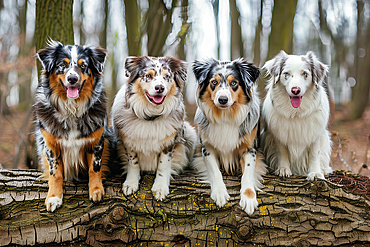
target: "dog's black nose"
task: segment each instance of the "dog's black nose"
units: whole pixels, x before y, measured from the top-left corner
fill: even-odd
[[[229,99],[225,96],[220,96],[218,100],[220,104],[224,105],[227,104],[228,100]]]
[[[291,90],[291,92],[295,95],[296,95],[300,94],[301,90],[300,87],[293,87]]]
[[[165,89],[163,85],[156,85],[155,87],[155,91],[158,93],[162,93]]]
[[[71,84],[73,85],[74,84],[78,81],[78,77],[75,75],[70,75],[69,77],[68,75],[67,81]]]

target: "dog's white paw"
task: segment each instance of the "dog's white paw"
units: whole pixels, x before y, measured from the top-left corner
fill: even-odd
[[[135,181],[131,181],[127,180],[123,183],[123,188],[122,188],[124,195],[128,196],[129,195],[134,194],[139,188],[139,183]]]
[[[169,193],[169,186],[163,183],[154,183],[151,190],[156,200],[158,200],[163,201],[165,198]]]
[[[102,200],[104,196],[104,189],[102,188],[96,188],[91,191],[90,192],[90,200],[94,202],[97,202]]]
[[[230,197],[228,193],[225,185],[221,186],[218,186],[212,189],[211,195],[211,199],[215,201],[216,205],[219,207],[223,207],[228,201]]]
[[[314,180],[315,178],[324,179],[325,179],[324,174],[321,172],[312,172],[307,175],[307,180]]]
[[[254,194],[254,197],[251,198],[246,195],[243,193],[242,192],[240,202],[239,204],[244,211],[249,215],[252,215],[257,207],[258,207],[258,202],[256,196],[255,192]]]
[[[49,197],[45,203],[47,211],[52,212],[54,212],[57,208],[61,207],[62,203],[62,199],[58,197],[50,197],[50,199]]]
[[[275,171],[276,176],[277,175],[283,177],[290,177],[292,174],[291,170],[289,169],[291,168],[285,167],[281,167],[279,168]]]

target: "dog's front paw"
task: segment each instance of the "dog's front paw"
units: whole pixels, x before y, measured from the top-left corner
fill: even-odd
[[[61,207],[62,203],[62,199],[58,197],[49,197],[51,198],[46,199],[45,203],[47,211],[52,212],[54,212],[57,208]]]
[[[124,195],[128,196],[129,195],[134,194],[139,188],[139,183],[137,182],[126,180],[123,184],[123,188],[122,188]]]
[[[89,193],[90,197],[89,195],[91,201],[96,202],[100,201],[102,200],[105,193],[104,194],[104,189],[103,187],[99,188],[101,187],[96,187],[92,189],[90,189]]]
[[[239,204],[244,211],[249,215],[253,214],[254,210],[257,208],[258,204],[258,202],[256,196],[255,190],[250,188],[247,188],[246,190],[241,193],[241,197],[240,202]]]
[[[230,197],[228,193],[225,185],[221,186],[219,186],[213,189],[212,190],[211,195],[211,199],[213,199],[218,207],[223,207],[228,201]]]
[[[162,201],[166,198],[165,197],[169,194],[169,186],[165,184],[159,183],[154,183],[151,190],[155,198],[156,199]]]
[[[281,167],[279,168],[275,171],[276,176],[277,175],[283,177],[290,177],[292,174],[291,170],[289,169],[291,168],[285,167]]]
[[[307,176],[307,180],[314,180],[315,178],[324,179],[325,179],[324,174],[321,172],[310,172]]]

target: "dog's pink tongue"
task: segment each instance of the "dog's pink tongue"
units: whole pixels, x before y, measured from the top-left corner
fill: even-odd
[[[163,102],[165,96],[153,96],[151,97],[153,101],[157,104],[159,104]]]
[[[68,87],[66,88],[67,96],[70,98],[76,98],[79,94],[79,88],[77,87]]]
[[[301,97],[299,96],[291,96],[291,103],[294,108],[298,108],[300,106],[301,102]]]

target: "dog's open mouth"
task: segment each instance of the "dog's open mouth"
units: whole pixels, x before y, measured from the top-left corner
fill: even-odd
[[[298,108],[300,106],[302,98],[302,96],[290,96],[291,103],[294,108]]]
[[[154,103],[155,104],[162,104],[166,96],[164,95],[158,95],[152,96],[147,92],[146,91],[146,95],[150,102]]]
[[[65,87],[66,92],[68,97],[71,98],[77,98],[81,89],[80,87]]]

